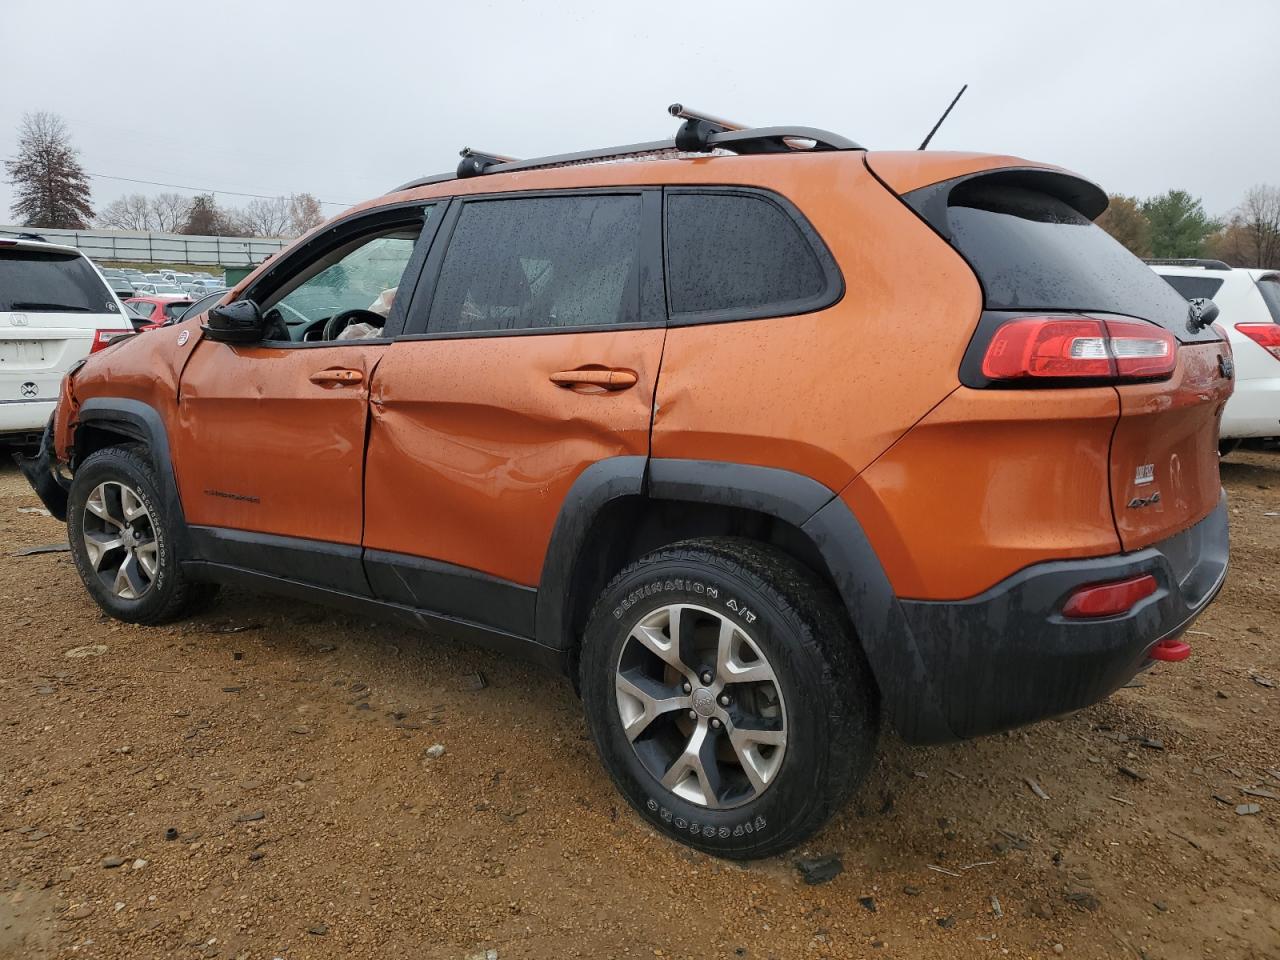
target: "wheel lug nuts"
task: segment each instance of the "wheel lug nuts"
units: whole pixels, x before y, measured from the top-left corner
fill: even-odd
[[[689,682],[684,682],[682,686],[683,692],[687,694],[691,693],[692,687]]]
[[[719,705],[727,707],[730,702],[730,697],[726,694],[722,694],[719,698]]]
[[[689,719],[697,721],[697,712],[691,709],[688,713]]]
[[[717,728],[721,728],[721,721],[717,718],[712,718],[710,722],[712,727]]]
[[[704,685],[708,685],[712,682],[713,678],[712,674],[710,672],[706,672],[701,675],[701,680]]]

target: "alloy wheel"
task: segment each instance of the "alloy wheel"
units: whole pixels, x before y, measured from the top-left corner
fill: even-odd
[[[106,481],[94,488],[85,504],[82,526],[82,536],[89,564],[93,572],[112,594],[122,599],[138,600],[151,589],[159,572],[158,544],[153,519],[136,490],[119,481]]]
[[[650,612],[632,627],[618,658],[615,682],[616,700],[623,731],[643,766],[662,786],[686,801],[712,809],[732,808],[754,800],[771,785],[781,766],[787,744],[786,709],[776,674],[756,643],[740,624],[718,612],[693,604],[677,603]]]

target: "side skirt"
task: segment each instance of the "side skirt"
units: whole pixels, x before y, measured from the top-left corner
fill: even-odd
[[[314,585],[226,563],[190,560],[182,562],[183,571],[193,579],[222,583],[289,597],[306,602],[338,608],[354,614],[382,619],[526,659],[562,673],[568,668],[564,652],[542,645],[531,639],[449,615],[392,602],[383,601],[333,588]]]

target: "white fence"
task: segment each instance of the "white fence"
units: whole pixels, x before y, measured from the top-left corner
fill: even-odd
[[[255,265],[286,246],[292,241],[280,238],[253,238],[198,236],[137,231],[51,229],[15,226],[0,226],[0,235],[19,233],[36,234],[50,242],[74,246],[95,260],[159,263],[174,263],[228,267]]]

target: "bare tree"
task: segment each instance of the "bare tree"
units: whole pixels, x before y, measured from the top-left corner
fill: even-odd
[[[321,224],[324,220],[320,202],[311,194],[305,192],[291,195],[288,202],[289,226],[290,236],[300,236]]]
[[[153,219],[151,203],[145,195],[136,193],[118,198],[100,210],[96,219],[100,225],[115,229],[141,231],[153,229]]]
[[[14,159],[5,161],[8,182],[16,187],[15,198],[11,205],[11,213],[26,225],[70,229],[83,229],[93,217],[89,179],[78,159],[78,152],[73,146],[64,120],[51,112],[25,113],[19,132],[18,153]]]
[[[1280,267],[1280,189],[1266,185],[1258,185],[1248,191],[1243,202],[1232,213],[1224,228],[1209,239],[1208,248],[1213,255],[1235,266],[1273,268]]]
[[[266,237],[278,237],[285,236],[289,228],[289,204],[287,199],[283,196],[270,199],[253,199],[234,216],[237,226],[249,236]]]
[[[191,199],[176,193],[160,193],[151,199],[150,207],[155,229],[161,232],[176,233],[187,221],[192,205]]]

